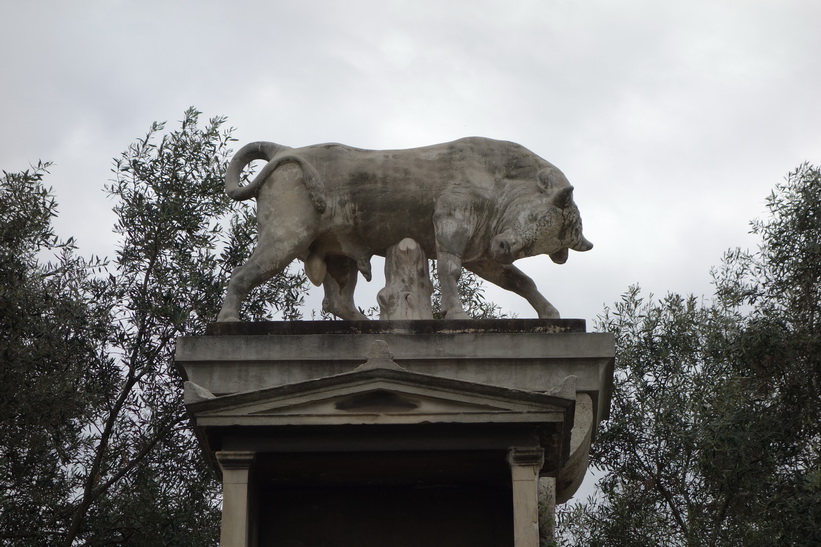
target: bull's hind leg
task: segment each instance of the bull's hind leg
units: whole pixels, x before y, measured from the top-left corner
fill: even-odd
[[[357,261],[345,256],[336,256],[330,255],[326,257],[327,271],[323,283],[324,293],[323,310],[343,320],[368,320],[366,316],[357,309],[354,300],[354,293],[358,274]]]
[[[305,188],[299,166],[288,164],[280,167],[272,173],[261,188],[257,197],[257,214],[259,233],[257,246],[247,263],[234,269],[229,283],[225,300],[217,321],[240,321],[240,306],[249,292],[285,269],[296,257],[305,255],[318,230],[319,216]]]
[[[249,259],[247,263],[234,269],[230,279],[224,303],[216,321],[240,321],[240,306],[251,290],[267,281],[282,271],[297,257],[297,253],[292,250],[287,250],[279,246],[263,246],[262,241]]]
[[[533,280],[516,267],[512,265],[503,264],[491,261],[483,261],[464,264],[466,268],[486,280],[494,284],[519,295],[526,299],[536,311],[539,318],[554,318],[558,319],[560,315],[558,311],[538,290]]]

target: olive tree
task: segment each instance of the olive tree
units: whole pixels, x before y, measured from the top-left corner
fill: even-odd
[[[205,464],[190,429],[182,400],[181,378],[172,361],[177,336],[201,334],[216,315],[231,270],[246,259],[253,243],[255,219],[252,210],[230,202],[223,192],[222,181],[232,138],[221,117],[201,124],[199,111],[188,109],[178,128],[168,132],[159,122],[115,160],[112,180],[106,189],[114,202],[119,248],[110,262],[77,258],[70,239],[61,243],[49,226],[57,205],[43,183],[46,166],[2,178],[2,301],[2,385],[0,431],[0,517],[3,543],[23,545],[88,544],[204,545],[217,543],[220,489]],[[285,272],[247,298],[244,310],[247,319],[297,318],[305,281],[302,273]],[[55,262],[42,264],[39,257],[56,251]]]
[[[92,277],[105,265],[97,259],[87,260],[76,256],[73,239],[59,240],[50,224],[56,213],[56,203],[43,181],[49,164],[41,164],[20,173],[3,173],[0,183],[0,538],[2,544],[43,545],[56,543],[64,532],[73,509],[71,500],[79,485],[80,459],[88,448],[88,425],[94,417],[94,409],[105,402],[110,393],[108,377],[116,368],[106,351],[111,301],[106,282]]]
[[[643,298],[635,287],[601,317],[597,328],[615,333],[617,364],[611,416],[602,428],[591,455],[594,465],[603,472],[596,498],[567,507],[561,515],[561,541],[571,545],[817,545],[821,540],[821,354],[819,311],[821,304],[821,171],[806,163],[790,173],[768,198],[769,217],[752,222],[752,230],[762,238],[756,252],[729,251],[714,276],[716,293],[710,301],[670,294],[663,299]]]

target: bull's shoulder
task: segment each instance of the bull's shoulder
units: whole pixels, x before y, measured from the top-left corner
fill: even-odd
[[[506,151],[512,153],[523,154],[534,154],[529,150],[520,144],[506,140],[501,140],[484,137],[471,136],[455,140],[450,143],[444,143],[457,147],[472,148],[478,151],[486,150],[499,151]]]
[[[469,136],[452,141],[453,144],[461,144],[479,146],[485,146],[497,148],[502,147],[507,147],[512,145],[518,147],[519,145],[511,141],[488,138],[489,137]]]

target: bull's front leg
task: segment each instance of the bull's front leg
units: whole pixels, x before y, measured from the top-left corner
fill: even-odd
[[[458,283],[462,269],[462,258],[471,236],[475,220],[463,199],[443,199],[437,206],[433,219],[437,253],[437,271],[440,285],[441,301],[441,312],[446,319],[469,319],[470,317],[464,310],[461,303],[458,290]]]
[[[511,264],[503,264],[493,261],[479,261],[465,265],[466,268],[486,280],[502,288],[513,292],[525,298],[537,312],[539,318],[560,318],[559,312],[538,290],[533,280],[523,272]]]
[[[437,261],[437,271],[440,285],[441,299],[441,311],[445,319],[470,319],[470,316],[464,311],[459,297],[458,288],[458,282],[461,275],[462,265],[461,258],[451,253],[439,251]]]

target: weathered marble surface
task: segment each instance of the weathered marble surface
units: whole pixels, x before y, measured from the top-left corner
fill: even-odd
[[[431,300],[433,290],[426,254],[413,239],[405,238],[396,245],[390,247],[386,253],[385,268],[386,286],[378,292],[377,300],[380,305],[380,320],[420,320],[433,319]]]
[[[526,298],[541,318],[559,318],[559,313],[539,292],[531,279],[511,264],[517,259],[547,253],[556,264],[566,262],[569,249],[586,252],[593,245],[583,237],[581,218],[572,196],[573,188],[558,168],[516,143],[473,137],[427,147],[403,150],[363,150],[339,144],[323,144],[294,149],[265,141],[246,145],[232,158],[226,178],[226,192],[236,200],[256,198],[260,242],[248,262],[234,270],[218,321],[239,321],[239,306],[250,290],[284,269],[293,259],[302,258],[310,281],[325,286],[325,309],[345,320],[364,320],[352,299],[358,273],[371,280],[370,257],[384,254],[406,237],[415,240],[427,257],[436,259],[442,295],[442,309],[447,319],[467,318],[458,297],[457,284],[463,266],[487,280]],[[253,160],[268,161],[250,185],[239,187],[240,171]]]

